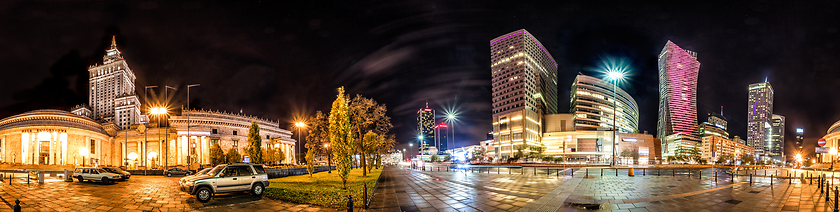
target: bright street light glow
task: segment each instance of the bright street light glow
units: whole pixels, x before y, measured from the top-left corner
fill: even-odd
[[[151,108],[151,114],[155,115],[159,115],[168,113],[167,109],[163,107],[153,107],[155,108]]]
[[[421,140],[423,140],[424,139],[422,135],[418,135],[418,139]]]
[[[622,79],[624,76],[624,74],[620,72],[609,72],[608,75],[609,78],[614,80],[617,79]]]
[[[304,127],[306,126],[305,123],[301,122],[297,122],[296,121],[295,126],[301,128],[299,127]]]

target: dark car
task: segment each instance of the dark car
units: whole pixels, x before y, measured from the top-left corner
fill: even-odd
[[[102,169],[106,170],[108,172],[118,174],[121,176],[121,180],[124,181],[130,178],[131,176],[132,175],[128,172],[116,167],[103,167]]]
[[[191,175],[191,171],[182,169],[180,168],[170,168],[172,169],[165,170],[164,175],[170,177],[174,175],[182,175],[186,176]]]

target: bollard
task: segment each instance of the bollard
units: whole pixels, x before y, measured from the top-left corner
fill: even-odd
[[[714,174],[714,179],[716,183],[717,181],[717,171],[715,171]]]
[[[521,167],[520,170],[520,174],[523,175],[524,175],[524,167]]]
[[[618,169],[616,168],[615,170],[614,168],[615,176],[618,176]]]
[[[698,176],[700,177],[697,179],[702,179],[702,170],[700,170]]]
[[[789,184],[792,184],[792,176],[791,178],[790,173],[788,173],[788,176]]]
[[[25,176],[27,180],[27,184],[28,186],[30,182],[30,178],[28,172],[24,172],[27,174]]]
[[[750,181],[750,185],[752,185],[752,174],[749,175]]]
[[[643,176],[646,176],[646,169],[643,169]]]
[[[823,187],[825,188],[826,198],[825,196],[825,201],[829,201],[829,191],[830,193],[828,183],[827,181],[826,183]]]
[[[363,200],[364,208],[367,209],[368,209],[368,205],[367,202],[368,204],[367,197],[368,199],[367,189],[368,191],[367,185],[368,184],[364,183],[364,195]]]
[[[589,168],[585,169],[585,178],[588,177],[588,169]]]
[[[834,193],[835,197],[834,206],[834,212],[838,212],[838,193],[839,193],[837,188],[835,186]]]
[[[773,177],[775,176],[771,175],[770,182],[771,180],[771,189],[773,186]]]
[[[532,168],[534,169],[534,174],[536,177],[537,173],[537,167]]]
[[[603,167],[601,170],[600,168],[601,176],[603,176],[603,169],[604,171]]]
[[[546,171],[547,176],[551,175],[550,174],[550,168],[547,168]]]
[[[661,169],[657,169],[658,171],[658,172],[657,176],[661,176]]]
[[[675,177],[675,169],[672,169],[672,177]]]
[[[632,168],[628,169],[628,176],[635,176],[634,170],[635,169]]]
[[[574,177],[574,175],[575,171],[573,170],[571,170],[571,176]]]
[[[692,173],[690,169],[687,169],[688,173],[688,177],[690,178],[691,177],[691,173]]]
[[[500,167],[497,167],[497,174],[501,173],[500,172]]]
[[[348,195],[347,210],[349,212],[353,212],[354,207],[354,203],[353,200],[352,195]]]
[[[15,212],[19,212],[21,211],[20,200],[15,200],[14,210]]]

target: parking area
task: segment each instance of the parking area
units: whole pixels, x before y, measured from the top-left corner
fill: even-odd
[[[28,184],[22,174],[9,185],[7,177],[0,186],[0,211],[10,211],[16,199],[21,200],[23,211],[170,211],[229,211],[236,210],[259,211],[330,211],[332,210],[315,206],[290,203],[252,195],[246,193],[226,194],[217,195],[209,203],[202,203],[196,200],[194,196],[178,190],[178,177],[150,176],[132,176],[128,181],[121,181],[111,184],[105,184],[98,182],[79,182],[75,180],[71,182],[65,182],[58,179],[47,179],[44,184],[39,184],[34,179]]]

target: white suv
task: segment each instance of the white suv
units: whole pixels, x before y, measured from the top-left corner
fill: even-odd
[[[248,164],[239,163],[235,164],[225,164],[217,166],[203,175],[199,176],[190,176],[183,178],[180,184],[181,190],[195,195],[198,200],[202,202],[206,202],[210,201],[211,197],[217,193],[225,193],[249,191],[253,195],[261,196],[266,186],[269,186],[269,180],[263,166],[258,164]]]
[[[103,183],[108,184],[113,181],[120,180],[121,178],[120,174],[111,173],[101,168],[85,167],[75,168],[73,175],[73,178],[76,178],[79,182],[83,182],[84,180],[95,181],[100,181]]]

